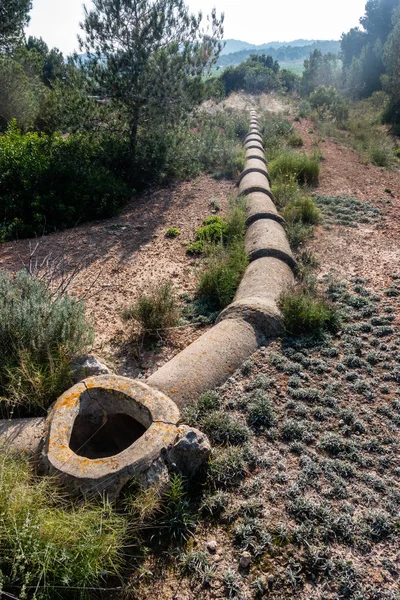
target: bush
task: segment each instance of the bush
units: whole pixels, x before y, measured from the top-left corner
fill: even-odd
[[[313,226],[305,224],[301,222],[288,222],[285,227],[286,233],[288,238],[289,244],[293,251],[297,251],[313,234]]]
[[[196,231],[196,241],[204,243],[217,243],[222,242],[226,232],[227,225],[223,218],[219,216],[213,216],[206,218],[203,222],[203,226]]]
[[[248,263],[247,255],[244,245],[244,240],[246,228],[245,213],[244,207],[240,201],[232,205],[227,221],[217,216],[206,219],[205,226],[196,233],[197,238],[202,238],[207,246],[207,251],[209,255],[208,262],[205,270],[200,276],[197,291],[197,297],[206,299],[217,310],[221,309],[230,304]]]
[[[301,136],[295,132],[294,132],[292,133],[291,133],[287,140],[287,143],[289,147],[296,148],[301,147],[305,144]]]
[[[106,577],[117,573],[122,561],[122,550],[126,534],[126,524],[123,518],[116,515],[108,504],[93,505],[89,504],[69,505],[60,496],[51,478],[43,478],[39,481],[34,478],[27,458],[23,456],[12,456],[3,452],[0,456],[1,477],[0,484],[0,590],[9,591],[21,597],[27,597],[27,587],[32,591],[30,597],[40,600],[67,597],[71,588],[80,591],[80,597],[89,597],[89,589],[103,584]]]
[[[198,241],[188,245],[186,249],[186,253],[191,256],[200,256],[204,251],[204,246],[203,242],[199,241]]]
[[[349,119],[349,110],[345,98],[333,87],[318,86],[311,94],[309,98],[310,104],[312,108],[316,109],[320,118],[330,119],[335,120],[338,125],[342,125]]]
[[[180,236],[181,233],[179,229],[175,227],[171,227],[167,229],[165,234],[167,238],[173,239],[179,236]]]
[[[239,241],[226,249],[221,246],[215,249],[208,262],[206,270],[201,274],[197,290],[197,296],[201,298],[207,298],[216,309],[222,309],[229,305],[233,299],[236,290],[240,282],[248,263],[247,254],[244,247],[244,243]]]
[[[316,335],[321,334],[323,330],[336,331],[339,325],[339,319],[337,311],[330,302],[323,298],[315,295],[310,289],[305,288],[301,288],[289,292],[282,295],[279,302],[279,306],[281,310],[285,331],[291,335],[311,334]]]
[[[178,308],[171,281],[168,281],[157,285],[152,288],[149,294],[145,294],[141,295],[135,304],[124,311],[122,315],[125,320],[134,319],[139,322],[145,332],[151,333],[171,327],[176,324],[178,317]]]
[[[301,223],[311,225],[317,225],[320,221],[321,215],[314,201],[311,197],[302,197],[287,205],[282,212],[283,216],[288,222]]]
[[[269,172],[272,178],[276,177],[280,179],[287,177],[293,177],[297,180],[299,184],[304,184],[315,185],[318,183],[320,168],[318,160],[314,157],[310,157],[303,153],[299,154],[292,151],[284,151],[275,158],[269,165]]]
[[[39,235],[75,225],[79,222],[112,216],[129,197],[129,187],[108,168],[101,163],[103,150],[99,141],[95,141],[86,134],[71,135],[66,139],[56,134],[51,136],[28,133],[23,136],[13,121],[4,135],[0,136],[0,240],[5,240],[17,236]]]
[[[273,184],[271,188],[276,203],[278,208],[282,209],[288,204],[293,202],[301,197],[301,190],[298,183],[296,179],[293,175],[289,176],[286,175],[275,179]]]
[[[381,137],[371,141],[369,145],[367,150],[367,154],[369,161],[373,164],[377,166],[384,167],[390,167],[394,162],[394,144],[392,140],[387,136],[383,135]]]
[[[272,427],[274,420],[274,414],[268,396],[262,393],[258,393],[255,400],[249,407],[248,421],[249,425],[253,427]]]
[[[249,429],[239,421],[235,420],[228,416],[222,411],[218,411],[207,415],[203,420],[201,426],[204,431],[210,439],[213,444],[222,445],[239,445],[245,443],[249,437]]]
[[[273,115],[275,116],[270,116],[261,124],[263,136],[263,144],[270,161],[279,151],[281,146],[284,141],[288,139],[293,132],[293,126],[286,118],[280,115]]]
[[[87,326],[84,304],[66,295],[57,294],[53,295],[45,282],[21,271],[13,279],[8,273],[0,272],[0,388],[3,398],[0,404],[9,416],[18,406],[21,416],[27,416],[44,414],[49,405],[67,388],[70,381],[70,364],[73,357],[85,350],[92,340],[92,330]]]

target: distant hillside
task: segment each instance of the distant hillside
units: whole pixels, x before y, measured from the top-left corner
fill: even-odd
[[[324,54],[329,52],[336,53],[340,52],[340,41],[327,41],[297,40],[285,43],[273,42],[257,46],[250,46],[245,42],[241,42],[237,40],[226,40],[229,42],[226,46],[218,61],[217,65],[221,67],[235,66],[248,59],[251,54],[268,54],[280,62],[287,62],[303,60],[308,57],[313,50],[318,49]],[[246,47],[229,53],[226,52],[226,48],[239,47],[240,44],[246,44]]]
[[[254,45],[243,41],[232,39],[226,39],[228,40],[224,40],[225,45],[222,51],[221,55],[225,55],[233,53],[240,52],[240,51],[250,49],[254,47]]]

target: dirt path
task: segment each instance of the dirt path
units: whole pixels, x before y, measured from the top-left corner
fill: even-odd
[[[172,279],[177,294],[192,294],[195,288],[198,261],[187,256],[185,250],[185,242],[192,241],[196,229],[211,212],[210,201],[216,199],[224,213],[228,205],[229,197],[236,189],[231,182],[217,181],[206,174],[195,179],[145,194],[129,203],[117,218],[90,223],[44,237],[37,252],[39,260],[50,253],[55,256],[63,255],[70,271],[83,262],[83,268],[73,281],[69,291],[80,298],[87,298],[87,313],[95,328],[94,353],[113,366],[122,374],[134,377],[144,374],[165,362],[196,338],[202,331],[197,328],[177,330],[168,335],[155,353],[142,353],[138,364],[138,349],[128,343],[129,333],[120,316],[122,310],[136,300],[139,294],[147,289],[151,284]],[[23,264],[27,264],[30,250],[36,244],[36,240],[22,240],[15,243],[2,244],[0,248],[0,269],[19,270]],[[165,230],[172,226],[179,227],[181,234],[177,239],[166,239]]]

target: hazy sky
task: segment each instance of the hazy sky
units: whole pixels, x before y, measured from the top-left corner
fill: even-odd
[[[287,41],[299,38],[314,39],[338,39],[343,31],[347,31],[357,24],[364,11],[366,0],[203,0],[186,0],[193,13],[201,10],[206,15],[215,6],[219,12],[225,12],[225,38],[234,38],[257,44],[273,41]],[[28,34],[43,38],[50,47],[56,46],[66,54],[77,48],[77,35],[83,13],[82,0],[33,0],[33,7]]]

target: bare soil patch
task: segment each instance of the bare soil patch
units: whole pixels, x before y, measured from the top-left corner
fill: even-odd
[[[279,113],[288,109],[288,106],[282,98],[273,94],[261,94],[257,96],[241,92],[239,93],[234,93],[219,103],[212,100],[208,101],[203,105],[206,110],[212,112],[216,110],[235,109],[233,110],[248,111],[254,109],[259,111],[259,117],[263,112]]]

